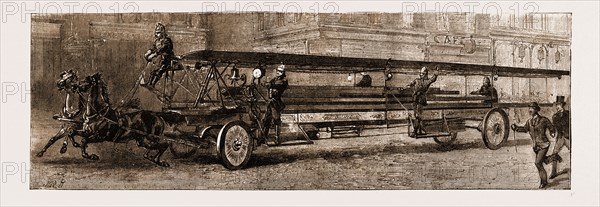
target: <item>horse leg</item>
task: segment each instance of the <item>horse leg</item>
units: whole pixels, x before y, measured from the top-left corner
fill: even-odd
[[[97,155],[93,154],[89,155],[86,151],[88,142],[87,139],[88,138],[83,138],[81,142],[81,145],[82,157],[91,160],[97,160],[100,158]]]
[[[144,156],[144,158],[162,167],[169,167],[170,165],[169,163],[162,161],[160,161],[160,158],[164,152],[168,149],[169,145],[167,144],[153,144],[155,145],[150,145],[146,146],[147,150]],[[150,152],[154,151],[152,150],[157,150],[157,153],[154,155],[150,155]]]
[[[144,158],[148,160],[152,161],[152,157],[150,156],[150,152],[153,150],[150,149],[146,149],[146,153],[144,154]]]
[[[146,151],[144,155],[144,158],[150,161],[153,161],[151,156],[150,153],[153,149],[151,144],[150,144],[144,139],[138,139],[137,142],[138,147],[141,147],[146,148]]]
[[[79,145],[75,142],[74,138],[75,134],[75,126],[73,125],[68,125],[65,131],[67,137],[64,141],[62,146],[60,150],[61,155],[62,154],[66,153],[68,144],[68,141],[71,140],[73,144],[74,147],[79,147]]]
[[[63,142],[62,147],[61,145],[60,153],[62,154],[66,153],[68,144],[69,137],[67,137]]]
[[[157,148],[158,152],[154,157],[153,162],[160,166],[165,167],[169,167],[170,165],[170,164],[164,161],[161,161],[160,158],[163,154],[169,147],[171,145],[168,143],[164,143],[158,143],[154,146]]]
[[[167,142],[160,138],[160,137],[164,130],[164,120],[159,124],[155,123],[155,124],[152,130],[154,135],[158,137],[153,138],[154,140],[154,148],[158,150],[157,154],[154,157],[153,162],[160,166],[165,167],[169,167],[170,165],[169,163],[160,160],[161,157],[164,153],[170,146],[171,144]]]
[[[146,139],[142,139],[144,140],[138,140],[138,146],[146,148],[146,153],[144,154],[144,158],[160,166],[165,167],[170,167],[169,163],[160,161],[160,158],[164,152],[168,149],[169,145],[168,143],[159,143],[157,142],[151,143]],[[159,151],[154,155],[150,155],[150,152],[154,150],[155,150]]]
[[[71,141],[73,146],[76,147],[80,147],[80,144],[75,141],[76,132],[75,125],[69,125],[65,128],[64,133],[65,133],[67,137],[64,141],[62,146],[60,150],[61,155],[62,154],[66,153],[69,140]]]
[[[75,141],[75,138],[76,134],[74,129],[73,131],[69,137],[70,141],[71,140],[73,147],[79,148],[80,146],[81,148],[81,144]]]
[[[57,141],[61,138],[65,136],[66,129],[64,125],[63,125],[59,131],[52,137],[50,139],[47,143],[42,150],[41,150],[35,155],[38,157],[42,157],[43,155],[50,146],[51,146]],[[62,149],[61,150],[62,152]]]

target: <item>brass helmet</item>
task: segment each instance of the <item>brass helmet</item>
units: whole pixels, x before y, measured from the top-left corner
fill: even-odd
[[[428,68],[425,66],[421,68],[419,75],[421,77],[427,77],[428,75]]]
[[[283,73],[285,72],[285,66],[286,65],[282,64],[278,66],[276,70]]]
[[[424,67],[421,68],[420,73],[428,73],[428,68],[424,66]]]
[[[166,35],[166,29],[164,25],[159,22],[160,23],[156,23],[155,29],[155,33],[160,33],[164,35],[165,33]]]

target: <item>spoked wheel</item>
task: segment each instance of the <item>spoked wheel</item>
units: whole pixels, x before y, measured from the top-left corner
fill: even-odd
[[[247,163],[250,159],[253,149],[253,139],[249,133],[249,129],[247,125],[242,121],[232,121],[234,122],[227,123],[221,130],[218,135],[217,149],[218,155],[223,165],[227,168],[231,170],[237,170],[243,168]]]
[[[504,110],[498,108],[494,108],[487,113],[483,121],[482,137],[485,144],[487,148],[494,150],[499,149],[504,142],[508,139],[509,133],[509,123],[508,116]]]
[[[442,136],[434,137],[434,141],[439,144],[445,146],[452,144],[456,139],[457,137],[457,132],[453,132],[448,136]]]

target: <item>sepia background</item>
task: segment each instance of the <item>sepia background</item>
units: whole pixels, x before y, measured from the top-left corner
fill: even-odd
[[[490,205],[491,203],[505,205],[598,205],[597,178],[598,166],[588,164],[597,162],[597,139],[588,139],[581,144],[575,144],[573,156],[578,159],[573,163],[577,169],[573,175],[574,188],[568,191],[547,191],[543,192],[502,190],[498,191],[383,191],[313,191],[291,192],[271,191],[267,192],[273,199],[256,199],[262,193],[222,191],[69,191],[73,196],[68,201],[56,198],[64,197],[65,191],[30,191],[28,178],[8,175],[8,182],[2,184],[3,204],[68,205],[75,203],[83,204],[110,205],[117,203],[133,205],[221,205],[225,204],[234,205],[344,205],[448,205],[453,204],[470,205]],[[593,68],[598,68],[597,53],[597,23],[598,15],[595,9],[598,4],[587,2],[553,1],[549,2],[535,2],[541,11],[573,11],[573,66],[578,72],[573,73],[573,93],[574,135],[578,137],[597,137],[597,117],[589,117],[590,113],[597,114],[597,71]],[[28,90],[30,83],[30,59],[22,57],[29,57],[31,53],[29,46],[31,39],[28,34],[32,31],[30,19],[24,17],[23,22],[16,22],[15,16],[2,26],[3,34],[3,60],[10,59],[12,61],[3,61],[2,81],[26,81]],[[14,130],[2,130],[2,161],[22,163],[28,168],[30,161],[30,118],[18,119],[13,118],[29,114],[30,102],[16,103],[9,97],[9,102],[2,105],[2,129],[10,127]],[[365,5],[348,2],[336,2],[343,11],[371,10],[392,11],[399,10],[400,5],[387,3]],[[199,7],[182,4],[167,7],[170,3],[137,2],[143,12],[153,11],[157,8],[162,11],[193,11]],[[510,8],[514,5],[523,6],[524,2],[497,2],[503,9]],[[5,46],[10,44],[18,47],[5,50]],[[106,8],[113,3],[101,4]],[[27,199],[29,195],[37,199]],[[231,199],[232,195],[240,199]],[[330,199],[341,197],[345,199]],[[445,1],[442,5],[450,4]],[[309,7],[302,4],[304,9]],[[31,79],[31,84],[36,80]]]
[[[497,16],[472,13],[266,13],[169,13],[33,15],[32,20],[31,74],[32,84],[32,149],[37,149],[52,132],[51,113],[59,111],[65,98],[54,86],[58,73],[72,68],[82,76],[101,71],[108,84],[111,99],[115,102],[124,98],[141,74],[148,74],[142,55],[153,43],[154,25],[158,22],[165,24],[169,35],[174,41],[175,54],[180,55],[197,50],[287,53],[343,57],[354,57],[434,62],[505,66],[523,68],[520,76],[500,77],[494,82],[501,102],[512,103],[554,103],[556,96],[564,96],[570,102],[570,76],[528,76],[538,70],[556,70],[571,71],[571,13],[547,13]],[[263,150],[258,149],[248,170],[236,172],[238,179],[217,179],[230,173],[213,163],[218,162],[206,154],[183,162],[178,161],[178,166],[165,172],[137,159],[141,151],[129,145],[117,146],[109,143],[94,145],[104,160],[97,163],[88,163],[79,158],[77,149],[62,156],[54,155],[33,161],[40,163],[33,168],[31,189],[48,188],[47,180],[64,179],[60,176],[43,177],[55,173],[66,175],[68,182],[67,189],[346,189],[526,189],[536,180],[529,172],[535,172],[529,160],[530,152],[526,134],[519,134],[499,152],[489,151],[482,146],[479,132],[472,130],[460,134],[461,142],[454,144],[452,150],[438,148],[435,143],[425,140],[413,140],[402,136],[403,130],[375,128],[363,133],[360,138],[334,140],[316,145]],[[287,74],[291,85],[316,86],[352,86],[356,84],[357,72],[299,73],[290,70]],[[458,92],[457,96],[464,96],[480,87],[483,76],[467,74],[442,74],[432,86]],[[160,111],[162,106],[153,93],[141,90],[137,95],[141,98],[144,109]],[[405,70],[389,82],[387,86],[404,86],[418,76],[418,70]],[[528,117],[527,108],[509,108],[510,123],[523,123]],[[73,167],[73,162],[99,173],[115,170],[103,180],[87,182],[90,172]],[[570,189],[570,173],[550,185],[557,189]],[[490,182],[486,169],[490,164],[505,178]],[[372,72],[373,86],[384,86],[384,74]],[[546,104],[542,112],[546,116],[551,116],[555,110]],[[325,178],[329,173],[345,175],[338,178]],[[293,126],[289,126],[290,132],[298,131]],[[251,78],[250,70],[242,70]],[[176,170],[187,174],[173,174]],[[149,183],[155,177],[163,178]],[[63,172],[72,168],[74,173]]]

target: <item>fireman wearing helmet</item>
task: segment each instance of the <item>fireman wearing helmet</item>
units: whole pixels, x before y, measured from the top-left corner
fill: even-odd
[[[413,88],[413,92],[412,96],[413,100],[413,108],[414,114],[416,121],[414,124],[414,130],[412,136],[417,135],[422,135],[426,133],[423,129],[422,119],[423,107],[427,105],[426,94],[428,90],[432,83],[434,83],[437,79],[438,75],[434,74],[432,78],[428,78],[428,68],[423,66],[420,72],[419,77],[412,81],[408,86]]]
[[[285,74],[285,65],[282,64],[276,68],[276,76],[268,82],[269,94],[269,100],[267,109],[265,115],[263,119],[264,127],[263,131],[265,136],[267,136],[272,123],[274,124],[276,133],[275,140],[276,145],[280,144],[281,113],[285,107],[285,105],[281,98],[288,85],[288,81]]]
[[[153,44],[151,48],[144,54],[144,58],[152,68],[152,72],[150,74],[149,82],[149,86],[154,87],[161,77],[162,77],[163,73],[167,71],[170,66],[171,62],[175,56],[173,50],[173,43],[171,39],[167,35],[165,26],[158,22],[155,27],[155,39]]]

